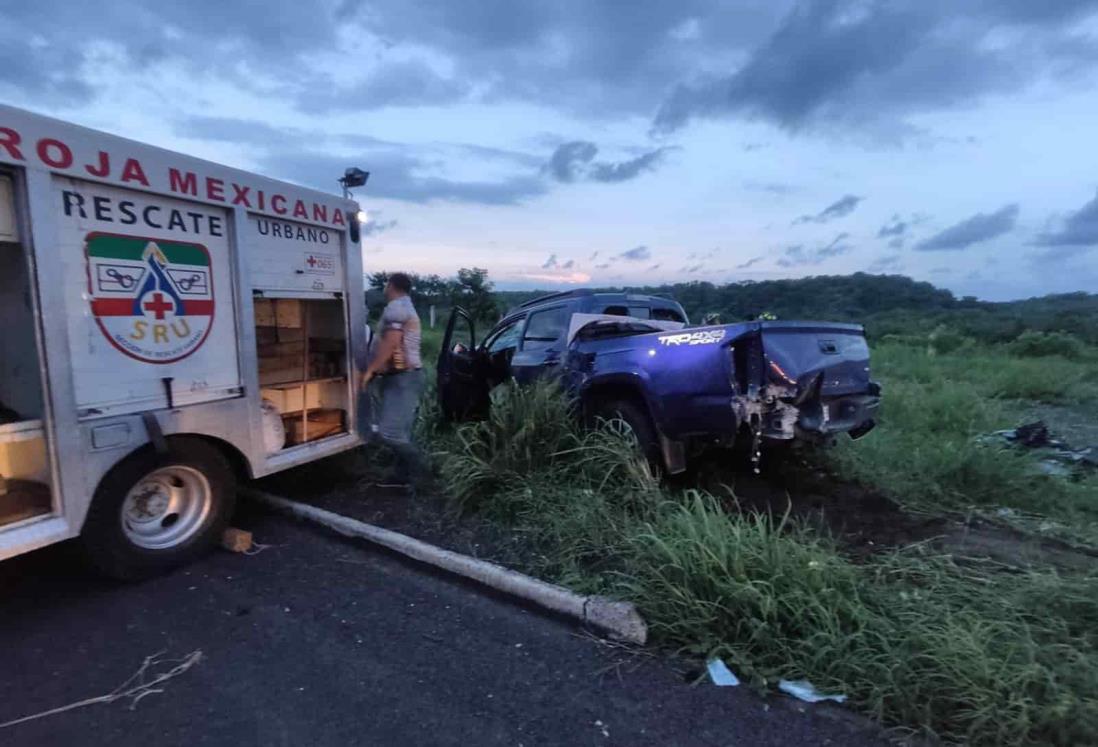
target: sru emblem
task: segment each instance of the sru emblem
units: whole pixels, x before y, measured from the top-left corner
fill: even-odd
[[[92,314],[105,337],[117,349],[129,357],[148,363],[163,364],[183,360],[200,348],[208,336],[213,324],[215,304],[210,255],[206,247],[196,244],[93,232],[85,238]]]

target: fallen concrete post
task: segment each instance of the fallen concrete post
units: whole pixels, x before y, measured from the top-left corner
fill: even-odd
[[[596,627],[618,640],[644,645],[647,639],[647,626],[632,603],[616,601],[599,596],[583,596],[557,585],[545,582],[496,564],[437,547],[408,536],[310,505],[251,489],[242,489],[242,494],[280,512],[313,522],[346,536],[361,538],[413,559],[469,579]]]

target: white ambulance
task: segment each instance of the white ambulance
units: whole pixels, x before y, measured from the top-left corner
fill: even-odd
[[[356,416],[356,373],[366,351],[358,204],[350,200],[269,179],[0,105],[0,559],[78,536],[97,567],[123,579],[149,576],[185,561],[217,541],[233,510],[235,477],[258,477],[355,447],[361,443]]]

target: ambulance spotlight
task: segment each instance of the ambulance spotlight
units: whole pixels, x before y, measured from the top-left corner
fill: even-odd
[[[369,222],[369,218],[368,213],[364,210],[359,210],[356,216],[357,220],[360,225],[364,225]]]
[[[344,192],[344,197],[349,196],[349,191],[351,188],[364,186],[367,182],[369,178],[369,172],[363,170],[356,167],[350,167],[346,169],[344,176],[337,181],[342,185]]]

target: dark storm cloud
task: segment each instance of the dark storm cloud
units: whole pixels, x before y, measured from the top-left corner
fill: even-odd
[[[585,141],[571,141],[559,145],[553,152],[544,168],[545,171],[558,181],[568,183],[585,180],[601,182],[620,182],[632,179],[647,171],[654,170],[669,149],[661,148],[645,153],[635,158],[618,162],[595,161],[599,148],[593,143]]]
[[[391,44],[423,46],[454,61],[457,78],[483,82],[481,96],[487,100],[521,99],[602,118],[625,112],[649,116],[659,92],[694,74],[699,60],[727,59],[772,29],[781,14],[784,1],[744,7],[718,0],[684,0],[672,4],[661,0],[637,0],[628,4],[582,0],[562,0],[544,3],[516,3],[505,0],[456,1],[432,0],[410,3],[399,0],[372,0],[368,3],[344,3],[352,20]],[[688,23],[698,31],[686,37],[672,32]]]
[[[567,270],[569,269],[573,269],[575,265],[575,260],[570,259],[560,265],[561,269]]]
[[[312,85],[300,95],[299,102],[303,109],[317,112],[366,110],[390,106],[415,106],[429,102],[433,106],[442,106],[459,101],[468,96],[471,87],[467,81],[444,77],[420,60],[402,60],[382,63],[373,68],[366,79],[351,86],[342,88],[321,84]]]
[[[902,269],[902,259],[900,255],[889,255],[880,257],[876,260],[867,268],[867,272],[874,273],[879,273],[896,272]]]
[[[793,225],[810,222],[819,223],[825,223],[850,214],[864,198],[849,194],[842,197],[815,215],[803,215],[793,221]]]
[[[592,118],[649,115],[658,108],[657,129],[670,131],[697,117],[747,116],[765,119],[790,129],[839,124],[901,132],[908,115],[972,103],[987,94],[1014,91],[1049,74],[1072,76],[1095,62],[1093,43],[1077,21],[1097,7],[1095,0],[975,0],[961,4],[947,0],[816,0],[734,3],[717,0],[641,0],[628,4],[582,0],[518,4],[506,1],[385,0],[303,3],[286,0],[197,0],[180,4],[121,0],[99,3],[75,23],[58,23],[73,12],[68,0],[5,3],[0,31],[0,91],[13,91],[26,100],[72,105],[88,101],[94,93],[89,63],[102,56],[138,72],[169,64],[188,73],[204,73],[310,111],[364,111],[386,106],[435,106],[467,101],[476,103],[527,102]],[[627,161],[595,165],[591,177],[607,181],[625,180],[651,167],[658,158],[652,151]],[[345,64],[321,56],[337,52],[350,53]],[[1002,28],[1008,32],[984,44],[989,32]]]
[[[746,261],[736,266],[736,269],[747,269],[751,267],[764,259],[764,256],[758,256],[749,259]]]
[[[178,121],[174,127],[174,131],[181,136],[197,139],[255,146],[272,149],[289,147],[299,148],[311,138],[310,133],[292,128],[271,126],[265,122],[227,117],[201,116],[189,116]],[[381,141],[374,140],[370,145],[382,145]]]
[[[779,182],[766,182],[748,181],[743,184],[744,189],[750,191],[763,192],[779,196],[783,196],[799,190],[797,186]]]
[[[555,253],[550,255],[547,259],[542,265],[542,269],[552,269],[557,268],[558,264],[557,260],[557,256]]]
[[[898,215],[894,215],[891,220],[880,228],[877,234],[878,238],[903,237],[907,231],[909,224],[902,220]]]
[[[10,28],[0,31],[0,89],[1,93],[6,87],[23,92],[33,92],[36,98],[44,103],[69,105],[86,103],[93,98],[93,88],[81,76],[80,72],[85,59],[81,52],[50,43],[44,46],[32,44],[26,36]]]
[[[848,253],[854,248],[845,241],[850,237],[846,232],[837,235],[828,243],[809,250],[802,244],[789,246],[784,251],[782,257],[777,260],[778,265],[785,268],[801,267],[820,264],[828,259]]]
[[[649,260],[652,256],[649,248],[643,244],[621,253],[616,257],[629,261],[640,261]]]
[[[1098,245],[1098,193],[1094,198],[1075,211],[1069,214],[1063,221],[1058,230],[1039,235],[1035,243],[1042,246],[1051,247],[1087,247]]]
[[[335,156],[325,153],[305,152],[291,154],[272,153],[261,161],[262,170],[270,175],[328,191],[348,164],[361,163],[372,173],[364,195],[420,203],[442,201],[502,205],[517,204],[546,192],[544,181],[532,176],[518,176],[491,181],[455,180],[429,174],[430,165],[412,155],[399,152],[381,152],[359,156]]]
[[[582,175],[582,169],[597,155],[598,149],[594,143],[583,141],[573,141],[558,146],[551,156],[545,168],[552,177],[561,182],[572,182]]]
[[[0,46],[3,51],[1,89],[6,83],[31,100],[48,102],[59,94],[67,95],[66,104],[79,103],[92,97],[94,92],[81,63],[87,62],[96,45],[108,41],[121,55],[122,63],[137,71],[165,62],[175,62],[195,71],[210,72],[248,86],[256,70],[277,78],[287,87],[308,79],[300,63],[302,55],[332,46],[338,24],[332,13],[309,3],[283,2],[274,7],[271,2],[208,0],[151,4],[138,0],[117,0],[95,4],[94,11],[73,16],[73,4],[64,0],[37,0],[32,3],[4,2]],[[19,71],[30,66],[30,75]]]
[[[801,0],[741,67],[724,76],[711,76],[678,85],[660,108],[654,123],[655,130],[669,133],[697,117],[743,116],[771,121],[791,131],[815,125],[884,127],[893,138],[911,129],[902,120],[912,113],[970,104],[985,94],[1013,91],[1051,71],[1062,72],[1061,62],[1082,56],[1093,57],[1093,52],[1077,48],[1072,21],[1096,7],[1094,2],[1041,3],[1016,0],[1005,5],[997,0],[959,4],[942,0],[910,0],[906,2],[870,2],[850,0]],[[994,26],[1010,24],[1012,33],[998,44],[978,43]]]
[[[363,236],[374,236],[390,230],[396,227],[399,223],[395,218],[387,221],[383,221],[371,220],[361,227],[361,232]]]
[[[651,272],[657,270],[661,267],[661,263],[656,263],[647,268],[646,272]]]
[[[915,245],[916,249],[921,251],[960,250],[1009,232],[1015,227],[1019,211],[1018,204],[1009,204],[992,213],[978,213],[962,221]]]

